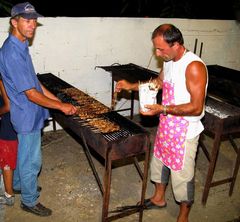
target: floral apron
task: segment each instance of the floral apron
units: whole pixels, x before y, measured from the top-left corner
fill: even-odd
[[[156,158],[160,159],[163,164],[175,171],[182,170],[184,164],[185,148],[185,141],[188,127],[189,123],[187,120],[180,116],[174,116],[170,114],[166,115],[160,114],[160,121],[155,141],[154,148],[154,154]],[[162,100],[162,105],[171,105],[175,104],[174,91],[174,84],[167,81],[163,81]]]

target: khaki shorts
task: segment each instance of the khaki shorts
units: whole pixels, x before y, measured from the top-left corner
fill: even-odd
[[[194,200],[194,181],[195,163],[195,159],[198,145],[199,135],[192,139],[186,140],[186,149],[184,165],[182,170],[180,171],[174,171],[165,166],[162,162],[153,155],[151,162],[151,169],[150,167],[151,175],[151,180],[154,182],[158,183],[167,184],[169,180],[169,176],[171,176],[172,187],[174,195],[175,198],[177,202],[183,202],[192,203]]]

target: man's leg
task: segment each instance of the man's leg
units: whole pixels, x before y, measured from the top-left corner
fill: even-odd
[[[39,132],[27,134],[18,134],[18,139],[19,143],[18,150],[18,168],[20,177],[21,191],[21,201],[26,205],[30,207],[32,207],[36,205],[37,204],[37,200],[39,196],[39,192],[37,190],[38,173],[39,173],[41,166],[41,135],[40,130]]]
[[[14,196],[13,189],[13,171],[16,167],[17,155],[17,150],[18,144],[17,140],[2,140],[1,143],[3,143],[4,148],[5,152],[5,164],[3,168],[3,174],[5,190],[8,196]]]
[[[1,196],[1,201],[2,203],[7,205],[10,206],[14,205],[14,201],[15,201],[14,197],[13,188],[13,169],[17,168],[16,167],[17,146],[17,141],[13,140],[0,140],[0,145],[3,152],[0,153],[1,159],[2,160],[0,166],[1,164],[2,169],[3,179],[4,184],[5,192],[3,196]]]
[[[9,166],[5,166],[3,170],[3,174],[4,182],[5,192],[9,194],[10,195],[14,195],[12,186],[13,180],[13,172],[12,168],[11,170]]]
[[[177,220],[177,222],[188,222],[188,218],[190,211],[191,207],[192,206],[187,203],[183,202],[181,203],[180,204],[180,209],[179,214]]]
[[[39,192],[37,189],[38,178],[38,174],[40,170],[41,166],[41,132],[40,131],[29,134],[18,135],[19,144],[18,151],[20,155],[18,159],[19,161],[19,171],[21,186],[21,208],[25,211],[35,214],[39,216],[49,216],[52,214],[52,210],[44,206],[38,202]]]
[[[194,180],[195,164],[195,160],[197,149],[199,136],[189,140],[186,140],[186,151],[184,165],[182,170],[180,171],[171,171],[171,177],[173,190],[176,201],[180,203],[180,208],[178,217],[177,222],[188,222],[188,218],[190,211],[192,203],[193,205],[194,197]]]
[[[17,165],[13,173],[13,189],[20,190],[21,188],[20,182],[20,178],[18,166],[18,156],[17,158]]]
[[[0,197],[0,204],[4,204],[9,206],[13,206],[15,201],[15,199],[13,191],[12,186],[13,170],[7,165],[6,165],[3,170],[2,169],[4,183],[5,191],[4,195]]]
[[[166,186],[165,184],[157,183],[155,183],[155,191],[154,195],[150,198],[152,200],[150,201],[157,205],[162,206],[166,204],[165,198],[165,194]]]
[[[151,162],[151,179],[154,183],[155,181],[155,190],[154,195],[150,198],[151,202],[159,206],[163,206],[166,205],[165,196],[166,186],[168,182],[169,178],[169,174],[170,172],[168,168],[162,164],[162,162],[154,156],[153,155]]]

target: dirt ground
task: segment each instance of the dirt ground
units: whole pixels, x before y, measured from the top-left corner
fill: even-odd
[[[39,177],[39,184],[43,187],[40,198],[40,202],[53,210],[53,214],[49,217],[39,217],[21,210],[20,205],[20,196],[17,194],[14,207],[0,206],[0,222],[42,222],[46,221],[57,222],[101,222],[102,197],[97,184],[82,147],[74,138],[63,130],[59,130],[55,132],[45,132],[42,139],[43,165],[41,173]],[[199,149],[196,167],[196,179],[195,201],[190,214],[190,222],[240,222],[240,177],[239,172],[232,196],[228,197],[229,184],[225,184],[211,188],[208,198],[206,206],[202,206],[201,201],[202,194],[207,172],[208,162],[201,149]],[[133,164],[120,164],[114,166],[112,172],[112,180],[110,200],[110,209],[114,209],[119,206],[130,205],[136,204],[140,200],[141,186],[141,180]],[[145,210],[143,214],[143,222],[151,221],[152,222],[175,222],[177,217],[179,208],[174,200],[170,182],[166,194],[168,207],[160,210]],[[215,175],[215,179],[226,177],[230,175],[235,159],[235,154],[228,141],[222,142]],[[103,162],[98,159],[93,158],[95,166],[101,178],[102,178],[104,170]],[[120,222],[134,222],[138,221],[138,214],[135,214],[116,220]],[[153,192],[153,185],[148,178],[148,183],[146,197],[150,197]],[[156,131],[156,127],[146,127],[151,133],[151,139],[153,140]],[[212,140],[206,136],[206,143],[211,144]],[[143,161],[141,161],[139,166],[143,167]],[[236,143],[240,146],[239,138]]]

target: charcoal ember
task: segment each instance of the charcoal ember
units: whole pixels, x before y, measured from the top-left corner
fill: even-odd
[[[205,108],[206,112],[210,113],[222,119],[226,118],[230,116],[231,115],[227,113],[223,113],[223,112],[224,111],[220,110],[217,109],[206,105]]]

